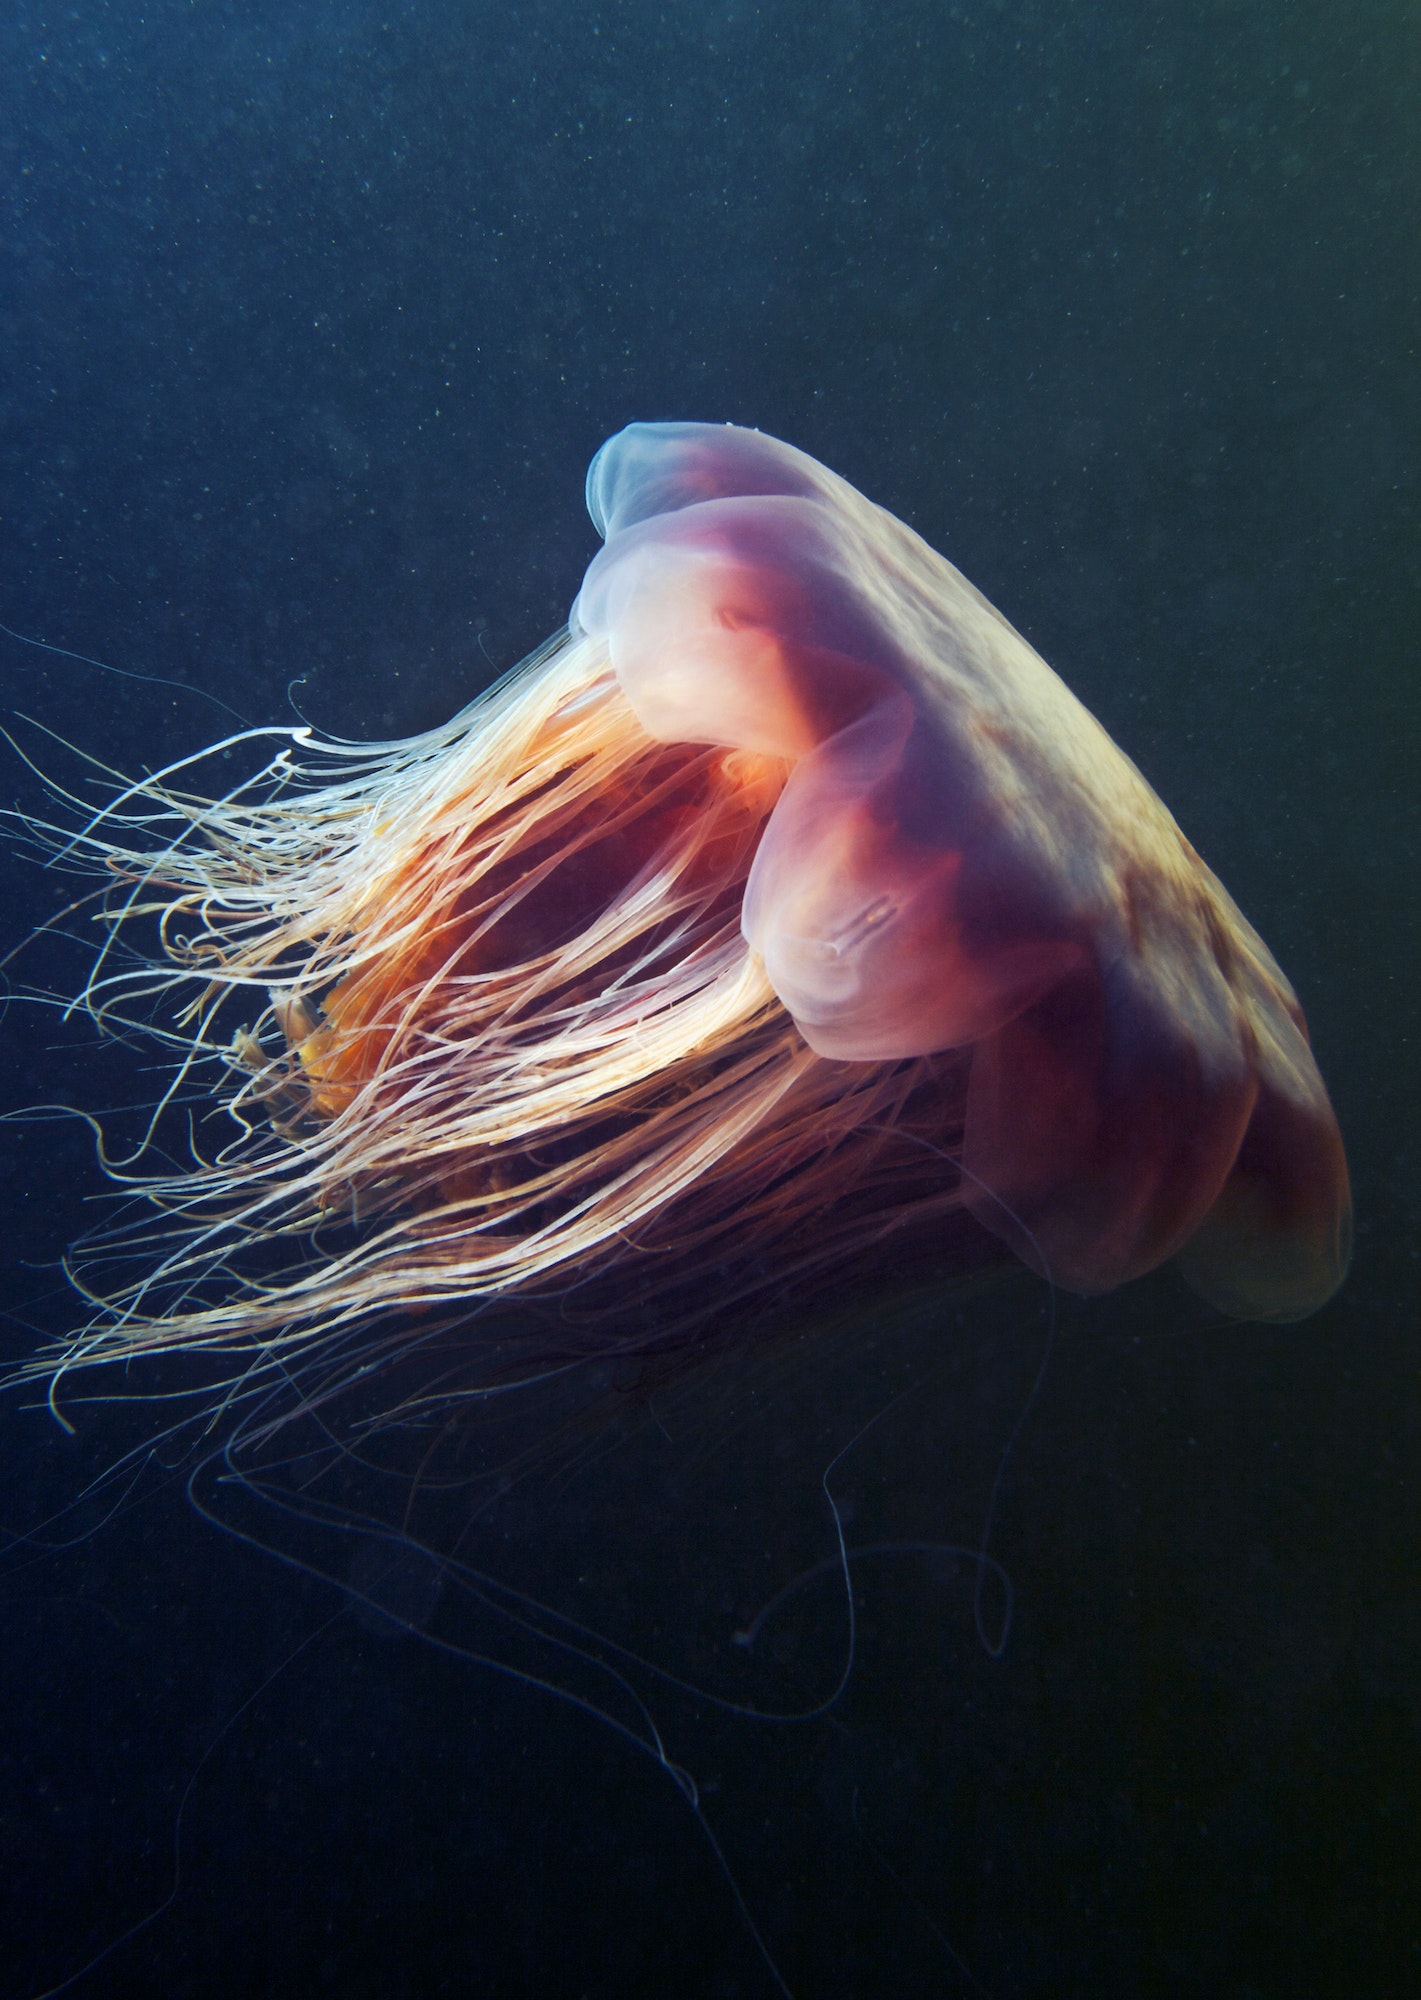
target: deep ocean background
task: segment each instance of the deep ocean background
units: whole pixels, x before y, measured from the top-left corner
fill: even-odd
[[[1410,0],[713,4],[12,2],[0,18],[0,623],[149,679],[125,679],[0,636],[4,703],[130,771],[191,749],[242,716],[387,736],[440,721],[563,620],[593,546],[581,476],[599,441],[633,417],[734,420],[792,439],[915,525],[999,605],[1105,721],[1266,936],[1300,991],[1352,1153],[1359,1247],[1346,1291],[1300,1328],[1223,1327],[1167,1273],[1103,1302],[1060,1301],[1046,1376],[1027,1408],[1051,1304],[1025,1273],[757,1369],[745,1360],[517,1487],[478,1531],[478,1559],[719,1692],[747,1692],[736,1629],[787,1580],[833,1553],[820,1474],[878,1416],[835,1474],[852,1544],[974,1543],[1013,1430],[991,1539],[1017,1595],[1002,1658],[981,1646],[961,1569],[904,1551],[862,1562],[854,1673],[829,1716],[801,1724],[737,1721],[661,1687],[648,1696],[726,1862],[664,1770],[558,1694],[466,1657],[474,1648],[585,1694],[573,1664],[479,1630],[448,1650],[413,1573],[409,1635],[189,1506],[181,1464],[84,1496],[152,1422],[141,1407],[80,1412],[71,1438],[23,1391],[0,1403],[0,1576],[0,1995],[49,1991],[169,1896],[172,1904],[71,1989],[82,1995],[773,1995],[736,1891],[796,2000],[855,1995],[1395,1997],[1421,1992],[1421,1317],[1417,1280],[1418,223],[1421,27]],[[88,1129],[74,1119],[0,1130],[4,1345],[11,1362],[80,1315],[54,1264],[103,1190]],[[154,1083],[135,1056],[16,998],[0,1026],[6,1104],[134,1104]],[[813,1707],[843,1661],[842,1604],[822,1578],[797,1592],[752,1695],[762,1705]],[[69,893],[17,859],[4,875],[7,948]],[[41,943],[8,969],[15,986],[72,979],[75,962]],[[3,804],[36,809],[40,789],[16,757],[4,765]]]

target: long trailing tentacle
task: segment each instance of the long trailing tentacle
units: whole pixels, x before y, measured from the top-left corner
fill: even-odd
[[[62,1354],[66,1370],[173,1349],[314,1357],[398,1307],[446,1318],[511,1298],[544,1302],[569,1327],[636,1300],[640,1340],[697,1314],[713,1272],[721,1295],[739,1296],[773,1273],[822,1269],[957,1206],[956,1179],[902,1136],[953,1137],[962,1081],[951,1057],[844,1065],[812,1054],[740,933],[742,895],[761,829],[786,777],[777,759],[649,738],[618,688],[601,642],[562,633],[448,724],[409,740],[358,746],[288,729],[275,756],[215,797],[193,787],[202,757],[123,783],[101,812],[68,794],[79,827],[30,826],[62,866],[107,872],[102,942],[76,1003],[109,1031],[154,1035],[178,1060],[136,1147],[105,1162],[117,1180],[148,1198],[150,1220],[96,1233],[75,1265],[96,1317]],[[165,1165],[159,1137],[205,1068],[232,1136]],[[269,733],[245,731],[205,754],[231,753]]]

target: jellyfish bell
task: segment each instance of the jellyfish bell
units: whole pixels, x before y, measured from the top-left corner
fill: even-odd
[[[743,899],[743,933],[809,1047],[841,1062],[879,1062],[956,1049],[967,1054],[963,1200],[981,1222],[1071,1288],[1103,1291],[1176,1256],[1195,1288],[1232,1315],[1289,1320],[1315,1310],[1340,1284],[1349,1254],[1350,1204],[1342,1144],[1294,994],[1269,952],[1139,773],[1045,663],[965,579],[909,529],[794,448],[754,432],[694,425],[633,425],[602,447],[588,477],[589,508],[606,539],[578,598],[573,623],[605,640],[620,684],[643,726],[659,740],[715,742],[785,758],[791,773],[760,840]]]

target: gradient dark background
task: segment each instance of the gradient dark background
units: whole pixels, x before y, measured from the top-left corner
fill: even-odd
[[[132,771],[225,730],[205,691],[257,722],[303,715],[342,734],[403,734],[441,719],[562,621],[595,542],[580,496],[591,451],[631,417],[752,423],[814,452],[941,546],[1064,674],[1156,785],[1295,979],[1352,1149],[1359,1227],[1354,1277],[1324,1314],[1289,1330],[1222,1327],[1167,1274],[1102,1303],[1062,1300],[1051,1364],[1007,1464],[992,1544],[1018,1591],[1008,1648],[991,1661],[946,1558],[866,1561],[854,1676],[829,1719],[802,1725],[731,1723],[666,1691],[654,1700],[753,1918],[795,1996],[1405,1996],[1421,1990],[1421,1403],[1418,1394],[1416,944],[1418,34],[1408,0],[1150,4],[352,4],[14,4],[0,21],[0,623],[174,686],[114,677],[0,637],[4,702]],[[696,1819],[664,1771],[558,1697],[353,1614],[337,1591],[210,1527],[158,1466],[117,1510],[84,1486],[144,1433],[141,1412],[91,1412],[70,1439],[18,1392],[0,1406],[0,1523],[22,1532],[0,1579],[0,1994],[38,1995],[166,1896],[182,1796],[181,1879],[172,1907],[73,1990],[110,1995],[763,1995],[776,1991]],[[1048,1302],[1024,1275],[900,1327],[801,1345],[769,1374],[739,1365],[605,1451],[516,1492],[479,1554],[722,1691],[744,1686],[731,1634],[783,1582],[833,1549],[819,1474],[877,1411],[887,1412],[838,1471],[852,1542],[971,1541],[1041,1352]],[[77,1317],[52,1267],[102,1183],[78,1121],[6,1126],[0,1156],[7,1353]],[[126,1051],[95,1058],[90,1031],[14,1001],[0,1025],[6,1103],[132,1103],[153,1085]],[[756,1692],[801,1707],[834,1685],[843,1605],[809,1585]],[[55,908],[60,886],[18,861],[5,870],[7,944]],[[75,965],[41,945],[9,977],[58,983]],[[35,808],[38,786],[10,761],[3,802]]]

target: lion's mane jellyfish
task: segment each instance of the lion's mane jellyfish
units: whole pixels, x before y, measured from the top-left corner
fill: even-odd
[[[655,1341],[722,1299],[845,1269],[911,1270],[959,1229],[1000,1241],[1063,1287],[1100,1292],[1172,1259],[1222,1313],[1290,1321],[1327,1300],[1348,1263],[1349,1199],[1343,1147],[1294,994],[1270,953],[1135,768],[1005,618],[914,533],[801,451],[738,427],[630,425],[596,454],[586,493],[603,538],[563,632],[446,726],[406,741],[354,747],[295,730],[245,787],[207,798],[174,771],[132,786],[70,845],[112,870],[111,937],[84,996],[102,1020],[145,1019],[181,1051],[175,1103],[210,1061],[224,1078],[225,1136],[196,1119],[190,1161],[138,1178],[165,1218],[93,1249],[148,1262],[108,1288],[69,1365],[170,1348],[331,1353],[347,1331],[419,1307],[445,1318],[511,1299],[543,1305],[573,1340]],[[141,923],[158,926],[139,963],[117,956]]]

